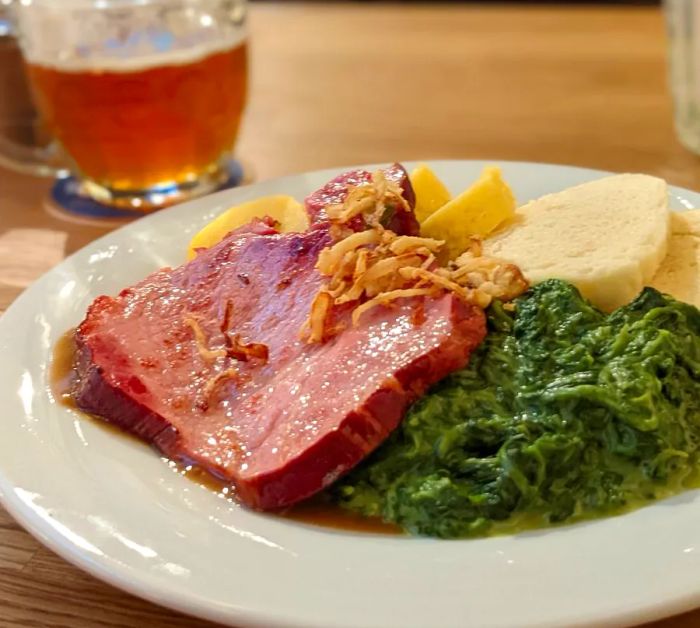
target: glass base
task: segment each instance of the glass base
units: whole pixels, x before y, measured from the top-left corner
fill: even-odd
[[[201,174],[197,179],[180,182],[165,182],[148,188],[128,190],[106,187],[89,180],[85,180],[80,183],[80,192],[98,202],[110,206],[125,209],[134,209],[140,211],[156,210],[210,193],[222,187],[230,177],[224,164],[220,164]]]
[[[695,120],[681,120],[677,119],[675,125],[676,135],[681,144],[690,151],[696,154],[700,154],[700,121],[696,116]]]
[[[244,169],[238,160],[227,160],[215,175],[189,183],[160,186],[151,189],[127,192],[110,190],[94,184],[88,184],[72,176],[58,179],[51,188],[49,209],[53,214],[83,222],[112,220],[117,221],[134,219],[170,205],[192,199],[208,193],[241,185],[246,179]]]

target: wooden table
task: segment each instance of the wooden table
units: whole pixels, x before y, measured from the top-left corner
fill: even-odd
[[[658,8],[508,8],[449,5],[404,6],[270,3],[253,5],[251,26],[253,52],[251,101],[238,152],[253,165],[258,179],[319,168],[369,162],[435,158],[481,158],[554,162],[621,171],[640,171],[661,176],[674,184],[700,189],[700,159],[681,148],[673,134],[671,105],[666,86],[664,25]],[[209,626],[134,598],[88,577],[39,545],[0,510],[0,626],[126,627]],[[0,170],[0,312],[27,284],[61,258],[109,229],[80,226],[51,217],[43,208],[49,182]],[[659,628],[700,626],[699,611],[654,624]]]

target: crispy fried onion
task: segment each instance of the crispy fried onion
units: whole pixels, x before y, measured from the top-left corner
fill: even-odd
[[[342,227],[357,216],[362,216],[367,226],[372,227],[380,226],[388,211],[394,211],[398,210],[410,212],[410,207],[404,197],[400,186],[393,181],[389,180],[381,170],[377,170],[372,175],[371,181],[362,185],[350,187],[343,203],[327,205],[325,210],[334,227],[333,233],[339,238],[347,234]]]
[[[483,256],[481,250],[481,243],[479,242],[476,252],[472,249],[466,251],[450,264],[448,268],[452,280],[464,286],[472,286],[493,299],[498,299],[504,301],[510,301],[523,293],[529,288],[529,284],[517,265],[494,258]]]
[[[203,388],[203,393],[206,399],[213,393],[220,382],[229,379],[237,380],[240,375],[239,371],[235,368],[228,368],[218,373],[207,380]]]
[[[240,334],[231,335],[227,333],[227,354],[231,357],[239,361],[246,362],[251,358],[261,360],[266,363],[268,359],[269,353],[267,345],[260,343],[243,343],[240,339]]]
[[[192,329],[195,341],[195,344],[200,355],[205,361],[212,362],[221,357],[225,357],[227,354],[225,348],[215,349],[210,349],[204,332],[199,322],[195,317],[189,315],[184,318],[184,323]]]
[[[209,348],[209,343],[198,319],[191,315],[185,315],[184,320],[185,324],[192,329],[196,347],[201,357],[208,362],[215,362],[220,358],[228,358],[236,362],[246,362],[253,358],[266,363],[269,355],[268,346],[262,343],[246,343],[241,341],[240,334],[231,334],[227,328],[230,321],[232,310],[231,302],[227,302],[221,329],[225,343],[224,347],[213,349]],[[220,382],[226,379],[237,379],[240,375],[235,365],[229,365],[213,376],[204,385],[203,392],[205,397],[209,397]]]
[[[241,362],[246,362],[252,358],[267,362],[269,350],[266,344],[252,342],[248,343],[242,342],[240,334],[232,334],[226,328],[230,319],[231,306],[228,302],[221,330],[224,337],[225,346],[217,349],[211,349],[198,319],[191,315],[185,315],[184,323],[192,329],[196,345],[201,357],[207,361],[212,362],[219,358],[228,357]]]
[[[324,342],[337,333],[340,328],[334,321],[334,307],[346,304],[354,305],[351,321],[356,326],[364,313],[379,305],[386,305],[400,298],[427,296],[435,297],[450,291],[465,302],[484,308],[495,298],[507,301],[521,294],[528,288],[528,284],[517,266],[482,255],[481,240],[473,238],[467,251],[446,266],[439,266],[437,256],[444,242],[439,240],[414,236],[400,236],[380,226],[352,234],[323,250],[319,256],[316,267],[328,280],[314,298],[309,316],[301,331],[301,337],[312,343]]]

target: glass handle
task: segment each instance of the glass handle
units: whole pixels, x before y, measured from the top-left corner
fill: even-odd
[[[13,33],[12,21],[8,10],[9,6],[0,0],[0,90],[3,94],[0,104],[0,165],[21,173],[52,177],[66,175],[67,171],[61,160],[56,144],[50,144],[45,147],[21,143],[20,137],[34,137],[33,120],[35,114],[25,79],[21,54]]]
[[[68,170],[61,164],[57,149],[53,144],[46,147],[30,147],[0,136],[0,166],[25,174],[48,177],[60,177],[67,176]],[[3,122],[0,121],[0,128]]]

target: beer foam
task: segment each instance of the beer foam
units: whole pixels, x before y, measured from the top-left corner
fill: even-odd
[[[25,54],[29,63],[65,72],[93,72],[132,73],[167,66],[174,66],[194,64],[214,54],[228,51],[244,43],[246,39],[245,29],[240,28],[237,32],[219,36],[216,40],[199,43],[193,46],[154,52],[151,46],[130,48],[128,56],[119,54],[116,50],[114,54],[102,50],[81,55],[74,51],[51,55],[40,54],[43,51],[29,49]]]

